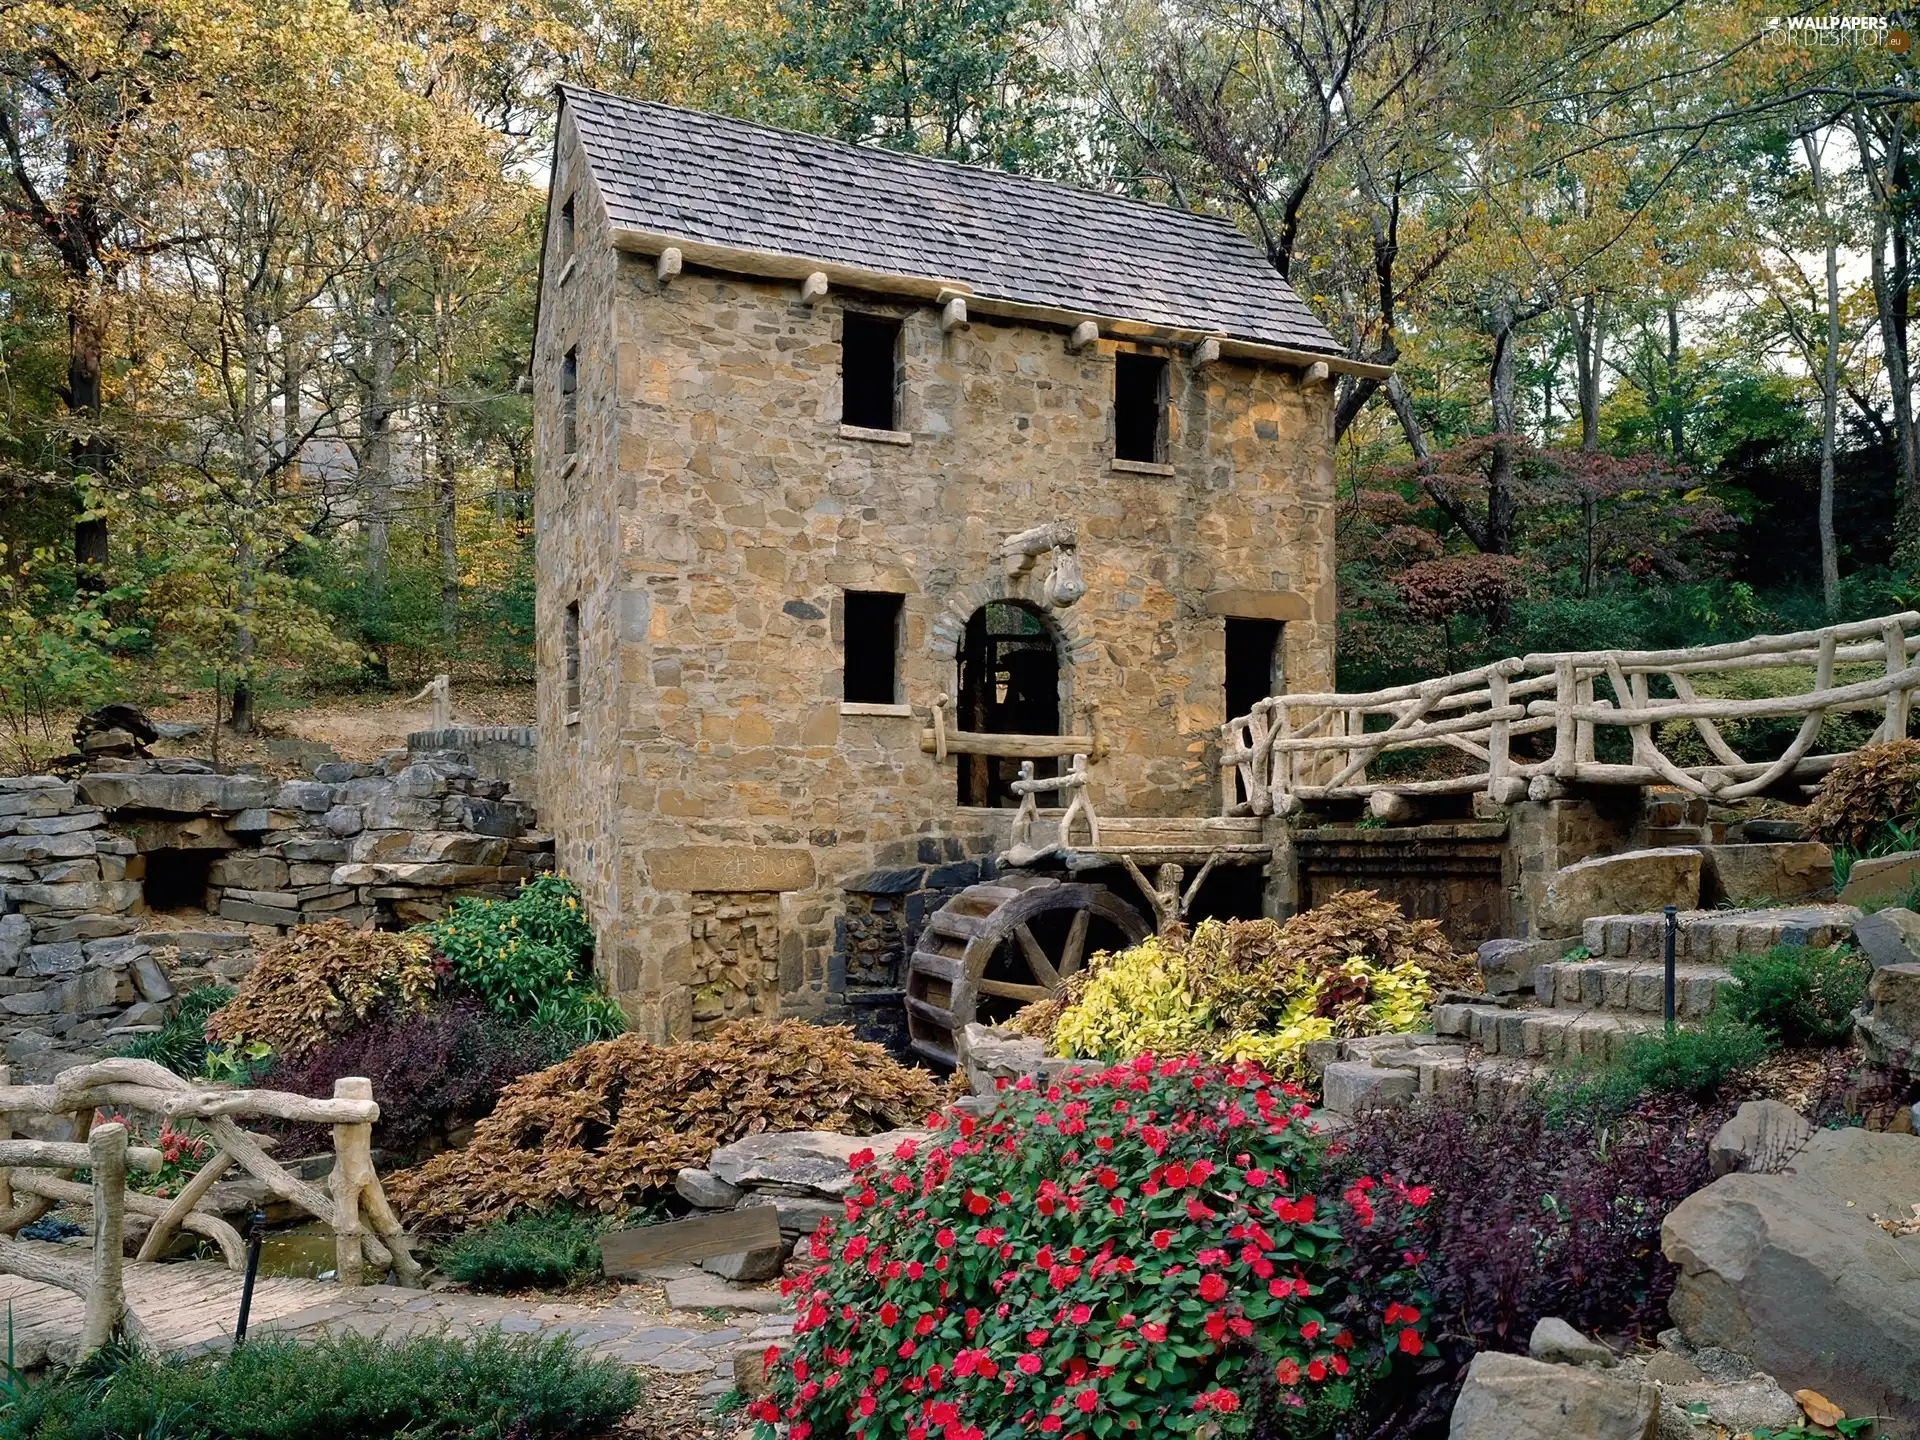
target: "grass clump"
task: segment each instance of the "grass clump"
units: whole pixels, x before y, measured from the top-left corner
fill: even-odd
[[[1731,1083],[1759,1068],[1771,1051],[1767,1033],[1760,1027],[1717,1014],[1701,1027],[1656,1031],[1634,1037],[1621,1052],[1602,1063],[1575,1061],[1558,1066],[1541,1086],[1540,1102],[1557,1122],[1576,1116],[1623,1114],[1649,1097],[1674,1097],[1704,1103],[1722,1094]]]
[[[7,1440],[121,1440],[132,1436],[188,1440],[393,1440],[435,1440],[474,1437],[478,1440],[558,1440],[599,1434],[634,1408],[641,1388],[632,1372],[613,1361],[589,1359],[562,1339],[487,1333],[468,1339],[426,1335],[397,1342],[345,1335],[309,1343],[268,1337],[251,1340],[227,1356],[164,1360],[125,1350],[111,1350],[40,1385],[10,1391],[0,1412],[0,1436]]]
[[[135,1037],[117,1051],[121,1057],[152,1061],[186,1078],[198,1077],[205,1068],[209,1046],[205,1033],[206,1020],[233,999],[236,990],[225,985],[210,985],[186,993],[179,1000],[173,1012],[156,1032]]]
[[[460,1235],[435,1250],[435,1261],[450,1278],[482,1290],[558,1289],[600,1273],[599,1229],[592,1221],[564,1212],[515,1216]]]
[[[1719,1003],[1730,1019],[1763,1029],[1774,1043],[1787,1046],[1830,1046],[1844,1043],[1852,1036],[1852,1012],[1863,1002],[1871,969],[1864,957],[1843,946],[1826,947],[1780,944],[1762,954],[1736,956],[1729,965],[1734,981],[1722,990]]]

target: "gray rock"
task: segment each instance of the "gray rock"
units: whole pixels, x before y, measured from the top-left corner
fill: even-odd
[[[76,782],[79,794],[90,804],[108,810],[144,810],[170,814],[231,813],[268,805],[275,786],[264,778],[240,775],[146,773],[89,773]]]
[[[757,1191],[747,1195],[740,1203],[740,1208],[772,1207],[776,1209],[776,1222],[783,1234],[791,1238],[812,1235],[823,1219],[836,1224],[845,1218],[844,1203],[808,1196],[777,1194]]]
[[[874,1137],[858,1137],[829,1132],[810,1131],[774,1133],[750,1136],[714,1151],[706,1168],[727,1183],[746,1189],[769,1181],[834,1199],[853,1187],[853,1176],[847,1161],[851,1155],[867,1149],[884,1159],[904,1138],[925,1139],[925,1131],[897,1131]]]
[[[309,838],[282,842],[278,847],[281,857],[290,862],[337,864],[347,859],[346,845],[342,840],[330,838],[322,839]]]
[[[1920,962],[1878,966],[1870,976],[1864,1008],[1855,1013],[1856,1032],[1871,1060],[1913,1071],[1920,1070]]]
[[[1653,913],[1670,903],[1681,909],[1692,909],[1699,905],[1704,859],[1699,849],[1685,847],[1664,847],[1591,858],[1560,869],[1549,883],[1539,919],[1544,934],[1577,936],[1588,917]]]
[[[1906,901],[1920,886],[1920,851],[1907,851],[1856,861],[1850,869],[1847,882],[1840,897],[1844,903],[1863,906],[1871,902],[1896,903]]]
[[[780,1274],[788,1250],[783,1245],[710,1257],[701,1262],[702,1269],[725,1280],[742,1283],[754,1283],[769,1280]]]
[[[1799,903],[1815,897],[1831,895],[1833,887],[1832,852],[1825,844],[1805,840],[1796,842],[1711,845],[1702,847],[1707,860],[1703,898],[1711,903],[1732,905]]]
[[[0,996],[0,1008],[13,1015],[44,1015],[56,1009],[56,997],[51,990],[43,989],[11,995]]]
[[[90,883],[7,885],[6,890],[9,898],[27,914],[64,913],[72,915],[125,912],[142,901],[142,887],[137,881],[108,882],[103,881]]]
[[[249,891],[278,891],[288,883],[289,871],[285,860],[262,855],[242,853],[223,856],[212,863],[208,870],[208,880],[213,885]]]
[[[146,1002],[163,1003],[172,998],[175,992],[163,968],[149,953],[142,953],[134,958],[132,966],[132,977],[135,988]]]
[[[1530,1358],[1484,1351],[1474,1357],[1451,1417],[1450,1440],[1648,1440],[1654,1433],[1660,1406],[1657,1386],[1595,1371],[1545,1363]]]
[[[665,1288],[666,1302],[670,1310],[697,1310],[716,1309],[773,1315],[792,1312],[792,1301],[780,1295],[776,1289],[738,1288],[709,1273],[696,1272],[666,1280]]]
[[[320,814],[330,808],[333,802],[333,787],[317,781],[294,781],[283,782],[276,793],[274,803],[279,808]]]
[[[1322,1077],[1322,1099],[1324,1107],[1335,1114],[1350,1115],[1406,1104],[1418,1093],[1419,1082],[1416,1070],[1380,1066],[1364,1061],[1340,1061],[1327,1065]]]
[[[1746,1100],[1712,1137],[1708,1149],[1709,1166],[1715,1176],[1748,1171],[1774,1171],[1782,1168],[1803,1148],[1813,1131],[1809,1123],[1791,1108],[1776,1100]]]
[[[204,726],[199,722],[175,722],[153,721],[153,728],[159,738],[171,741],[179,741],[194,738],[204,732]]]
[[[0,838],[0,863],[22,863],[35,864],[51,860],[90,857],[95,853],[95,840],[93,835],[84,831],[35,835],[19,834]]]
[[[120,1027],[135,1028],[160,1027],[167,1017],[164,1009],[158,1004],[142,1001],[129,1006],[119,1019]]]
[[[1535,971],[1539,965],[1560,960],[1573,943],[1570,939],[1531,940],[1492,939],[1482,943],[1477,949],[1477,961],[1486,993],[1496,995],[1533,992],[1535,983]]]
[[[1680,1270],[1669,1310],[1689,1340],[1701,1349],[1694,1362],[1707,1371],[1706,1346],[1748,1355],[1762,1370],[1818,1391],[1851,1413],[1903,1414],[1920,1404],[1920,1235],[1891,1237],[1871,1217],[1908,1214],[1920,1192],[1920,1138],[1846,1129],[1816,1132],[1785,1174],[1728,1174],[1687,1198],[1667,1216],[1661,1233],[1664,1253]]]
[[[746,1192],[702,1168],[683,1168],[676,1175],[675,1192],[697,1208],[717,1210],[730,1210],[738,1204]]]
[[[359,833],[364,827],[364,816],[362,808],[356,805],[336,805],[325,812],[322,822],[326,830],[336,837],[345,838]]]
[[[1608,1369],[1616,1365],[1616,1357],[1609,1347],[1582,1334],[1564,1321],[1553,1317],[1545,1317],[1537,1322],[1530,1337],[1528,1351],[1531,1358],[1548,1363],[1574,1366],[1595,1365]]]
[[[25,915],[11,914],[0,917],[0,973],[18,964],[24,954],[32,936],[32,924]]]
[[[1026,1075],[1040,1075],[1049,1069],[1045,1041],[970,1022],[964,1029],[965,1067],[970,1090],[977,1095],[991,1095],[997,1092],[999,1081],[1013,1082]]]
[[[53,976],[75,973],[82,969],[86,962],[83,944],[75,941],[53,944],[39,944],[28,947],[25,958],[25,972],[39,976]]]
[[[41,818],[22,818],[12,822],[12,832],[21,835],[50,835],[76,833],[100,828],[105,822],[104,813],[96,809],[87,809],[77,813]]]
[[[1875,967],[1920,962],[1920,914],[1904,908],[1891,907],[1861,917],[1854,927],[1853,941]]]
[[[243,923],[285,927],[298,924],[298,912],[296,908],[259,905],[249,902],[231,899],[222,899],[218,913],[221,917]]]

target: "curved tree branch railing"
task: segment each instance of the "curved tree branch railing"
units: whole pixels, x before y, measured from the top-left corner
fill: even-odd
[[[1919,681],[1919,611],[1876,619],[1726,644],[1661,651],[1546,652],[1511,658],[1454,675],[1362,694],[1299,694],[1271,697],[1221,727],[1224,814],[1287,814],[1306,801],[1397,795],[1485,793],[1499,803],[1547,797],[1572,784],[1669,785],[1715,800],[1743,799],[1783,782],[1817,779],[1845,756],[1814,751],[1828,714],[1860,711],[1879,715],[1874,740],[1905,737]],[[1695,676],[1811,666],[1813,687],[1801,694],[1752,699],[1699,699]],[[1462,774],[1415,780],[1370,779],[1368,765],[1386,753],[1443,748],[1462,753],[1472,762]],[[1771,760],[1747,760],[1728,743],[1718,726],[1726,722],[1785,717],[1802,721],[1783,754]],[[1662,751],[1660,726],[1690,725],[1711,758],[1703,763],[1681,763]],[[1607,726],[1626,730],[1631,758],[1623,763],[1597,759],[1596,735]],[[1553,750],[1546,759],[1520,760],[1512,752],[1515,737],[1551,732]],[[1878,666],[1874,677],[1836,685],[1836,666]],[[1672,697],[1652,695],[1655,677],[1665,678]],[[1596,697],[1596,684],[1604,684],[1613,698]]]
[[[340,1079],[331,1099],[191,1082],[147,1060],[110,1059],[70,1068],[45,1085],[9,1085],[6,1067],[0,1067],[0,1270],[73,1291],[87,1300],[87,1319],[80,1353],[97,1348],[117,1329],[138,1335],[139,1323],[127,1307],[120,1277],[125,1213],[148,1216],[155,1220],[136,1258],[157,1260],[182,1229],[215,1242],[230,1270],[244,1268],[244,1246],[232,1225],[200,1207],[211,1187],[234,1166],[255,1177],[274,1195],[328,1225],[335,1235],[337,1279],[357,1286],[369,1265],[377,1274],[392,1270],[402,1285],[418,1285],[421,1271],[371,1163],[371,1127],[381,1113],[366,1078]],[[178,1195],[169,1199],[126,1190],[125,1169],[158,1171],[162,1156],[155,1150],[127,1146],[127,1129],[119,1123],[95,1124],[95,1115],[104,1107],[201,1122],[216,1148]],[[327,1193],[294,1176],[269,1157],[260,1139],[240,1127],[240,1119],[271,1119],[332,1126],[335,1159]],[[90,1269],[23,1244],[11,1237],[62,1201],[86,1205],[94,1218],[93,1260]],[[60,1142],[12,1138],[20,1117],[71,1116],[76,1141]],[[91,1185],[72,1179],[80,1168],[91,1169]]]

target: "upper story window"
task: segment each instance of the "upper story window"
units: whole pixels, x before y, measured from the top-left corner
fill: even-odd
[[[578,357],[576,348],[567,351],[562,360],[560,383],[560,439],[563,453],[570,455],[577,451],[578,441]]]
[[[581,704],[581,614],[579,602],[575,601],[566,606],[563,618],[563,708],[569,724],[577,719]]]
[[[899,429],[901,376],[900,363],[902,325],[899,319],[848,311],[844,316],[842,343],[842,424],[888,431]]]
[[[1168,364],[1164,356],[1120,351],[1115,358],[1114,420],[1115,458],[1126,462],[1163,463],[1166,457],[1167,425]]]
[[[570,195],[560,208],[556,239],[559,249],[558,259],[563,264],[573,256],[575,247],[575,199]]]

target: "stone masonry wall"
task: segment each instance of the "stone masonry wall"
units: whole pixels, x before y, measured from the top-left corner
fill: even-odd
[[[509,895],[521,881],[552,867],[551,838],[533,829],[533,811],[500,781],[483,780],[457,755],[442,753],[430,761],[395,756],[390,766],[322,764],[310,780],[277,781],[259,775],[222,773],[191,759],[129,760],[70,781],[49,775],[0,780],[0,1055],[34,1077],[159,1023],[173,994],[214,981],[238,981],[252,966],[254,944],[294,925],[334,920],[396,928],[442,916],[456,894]]]
[[[935,308],[839,291],[804,306],[793,283],[688,271],[663,287],[649,258],[614,254],[597,194],[571,182],[572,136],[562,136],[555,202],[574,196],[579,250],[564,281],[549,261],[535,358],[542,810],[565,868],[585,887],[622,1000],[646,1034],[693,1033],[696,892],[779,894],[779,986],[785,1010],[819,1014],[839,995],[829,968],[851,878],[912,863],[926,840],[978,859],[1004,844],[1007,813],[959,807],[954,759],[939,764],[919,747],[931,700],[956,691],[955,650],[968,617],[991,598],[1036,598],[1047,564],[1012,579],[998,550],[1010,533],[1061,518],[1076,523],[1087,594],[1048,617],[1062,662],[1063,723],[1078,730],[1095,704],[1112,752],[1094,766],[1094,801],[1103,814],[1214,814],[1218,728],[1224,717],[1224,612],[1283,618],[1285,683],[1294,688],[1330,688],[1335,610],[1329,384],[1292,369],[1226,361],[1198,370],[1173,353],[1167,465],[1112,463],[1113,342],[1070,354],[1063,329],[989,321],[944,335]],[[842,432],[838,337],[849,306],[903,318],[903,444]],[[852,588],[902,594],[901,706],[842,706],[843,593]],[[579,354],[579,449],[558,454],[558,365],[569,347]],[[580,707],[571,722],[562,690],[567,606],[580,611]]]

